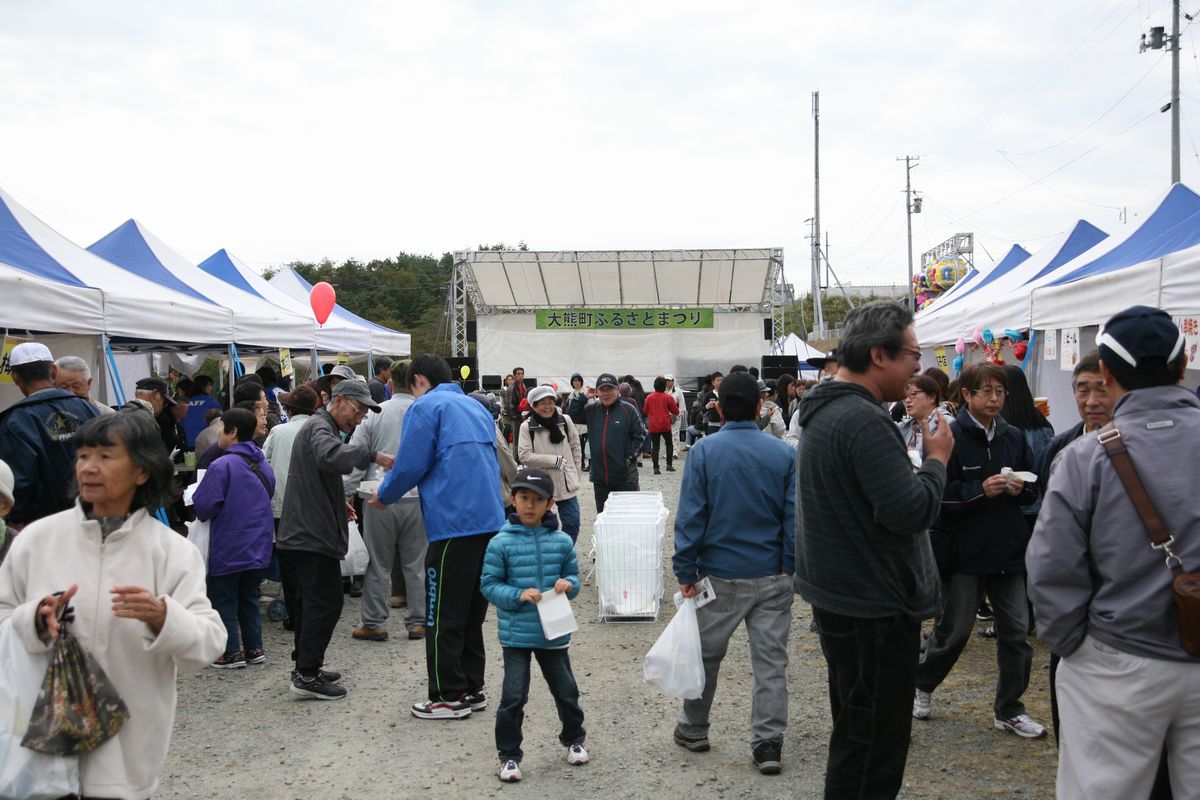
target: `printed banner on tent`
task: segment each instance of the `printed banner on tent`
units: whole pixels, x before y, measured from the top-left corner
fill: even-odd
[[[282,348],[279,350],[280,372],[281,377],[290,377],[295,373],[292,365],[290,350],[289,348]]]
[[[0,384],[13,384],[10,360],[12,350],[20,341],[6,336],[3,341],[3,348],[0,352]]]
[[[1175,322],[1179,329],[1185,335],[1185,351],[1188,357],[1187,368],[1192,369],[1200,369],[1200,358],[1198,358],[1200,347],[1200,317],[1176,317]]]
[[[946,350],[943,346],[935,349],[934,353],[938,367],[947,372],[949,368],[949,363]]]
[[[588,310],[584,309],[537,309],[536,314],[536,328],[540,330],[550,330],[687,329],[709,329],[714,327],[714,311],[709,308],[676,309],[668,308],[639,308],[635,309]]]
[[[336,363],[338,365],[349,365],[349,353],[345,352],[339,352],[337,356]]]
[[[1045,334],[1043,345],[1043,357],[1045,361],[1054,361],[1058,359],[1058,330],[1047,330]]]
[[[1061,351],[1060,368],[1065,371],[1072,371],[1079,360],[1080,354],[1080,345],[1079,341],[1080,333],[1078,328],[1062,329]]]

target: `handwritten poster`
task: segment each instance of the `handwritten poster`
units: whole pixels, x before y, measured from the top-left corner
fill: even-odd
[[[934,353],[938,367],[947,372],[949,368],[949,363],[946,350],[943,346],[935,349]]]
[[[1045,334],[1043,345],[1043,357],[1045,361],[1054,361],[1058,359],[1058,330],[1047,330]]]
[[[337,356],[336,365],[349,365],[349,353],[344,352],[340,352]]]
[[[286,348],[279,349],[280,373],[281,377],[289,377],[293,375],[294,371],[291,360],[290,349]]]
[[[1060,365],[1063,371],[1072,371],[1079,360],[1080,354],[1079,329],[1075,328],[1062,329]]]
[[[3,341],[3,346],[0,352],[0,384],[13,384],[10,360],[12,350],[20,341],[6,336]]]
[[[1192,369],[1200,369],[1200,321],[1200,317],[1190,316],[1192,317],[1176,317],[1175,322],[1179,329],[1185,335],[1185,349],[1188,359],[1187,368]]]

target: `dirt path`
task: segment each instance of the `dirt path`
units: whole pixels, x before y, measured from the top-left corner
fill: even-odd
[[[344,671],[348,697],[338,702],[305,701],[288,692],[290,635],[278,624],[263,621],[268,663],[235,671],[208,670],[181,676],[174,738],[156,800],[226,797],[327,799],[524,797],[531,798],[806,798],[820,797],[830,723],[825,668],[808,607],[797,600],[790,642],[790,726],[785,743],[783,775],[762,777],[751,767],[748,741],[751,676],[744,628],[734,636],[722,668],[712,718],[711,753],[687,753],[670,739],[678,704],[642,682],[641,659],[666,623],[670,610],[654,623],[611,624],[597,621],[595,584],[585,587],[574,607],[581,629],[573,638],[571,658],[581,690],[592,763],[582,767],[568,767],[556,738],[558,726],[552,701],[535,668],[526,718],[522,784],[501,785],[496,778],[493,708],[462,721],[424,722],[409,715],[408,704],[425,697],[424,643],[407,641],[395,617],[389,623],[395,637],[384,643],[358,642],[349,636],[358,619],[359,601],[349,599],[328,654],[329,668]],[[960,662],[935,697],[935,719],[915,724],[902,798],[1053,798],[1056,753],[1051,740],[1028,741],[992,730],[991,707],[995,678],[995,641],[973,637]],[[1025,699],[1033,717],[1049,725],[1047,651],[1035,642],[1033,678]],[[487,695],[498,702],[502,673],[493,610],[484,629],[488,646]],[[642,470],[643,489],[661,490],[672,513],[676,509],[680,473],[651,476],[649,466]],[[579,546],[581,569],[586,569],[594,507],[588,484],[580,498],[584,523]],[[668,587],[674,585],[667,563],[663,563]]]

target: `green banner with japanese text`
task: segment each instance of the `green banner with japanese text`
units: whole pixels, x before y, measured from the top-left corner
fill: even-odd
[[[714,327],[714,311],[710,308],[640,308],[632,309],[536,309],[536,330],[609,330],[632,329],[638,330],[657,329],[710,329]]]

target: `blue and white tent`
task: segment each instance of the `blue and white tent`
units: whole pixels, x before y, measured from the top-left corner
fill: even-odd
[[[254,270],[224,248],[198,264],[199,269],[221,280],[237,291],[241,291],[298,315],[312,317],[312,311],[307,302],[300,302],[271,284]],[[331,317],[325,324],[316,328],[317,349],[324,351],[356,353],[371,352],[371,336],[368,328]]]
[[[385,354],[393,356],[404,357],[411,354],[411,338],[409,334],[395,331],[372,322],[356,315],[339,305],[335,305],[330,320],[337,319],[347,323],[367,328],[371,336],[371,351],[376,354]],[[294,299],[302,302],[307,306],[312,285],[291,267],[285,267],[271,279],[269,283]]]
[[[229,285],[200,269],[168,246],[135,220],[129,220],[89,247],[89,251],[121,267],[125,276],[133,275],[188,296],[196,302],[225,307],[233,312],[233,336],[222,339],[211,336],[206,340],[232,342],[240,345],[272,349],[282,347],[310,349],[316,346],[315,321],[298,313],[275,306],[259,297],[242,292],[232,291]],[[160,314],[164,324],[174,322],[167,310],[148,307],[145,313]]]

